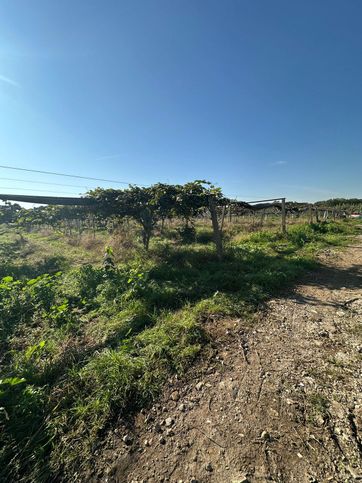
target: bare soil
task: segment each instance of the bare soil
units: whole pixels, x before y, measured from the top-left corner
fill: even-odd
[[[95,480],[125,483],[182,482],[299,482],[362,482],[362,238],[351,240],[351,245],[342,251],[328,250],[321,257],[321,268],[305,277],[294,289],[270,301],[252,324],[243,320],[214,320],[206,323],[212,342],[201,362],[190,371],[184,380],[170,379],[159,404],[139,415],[126,434],[115,434],[102,456],[106,471]]]

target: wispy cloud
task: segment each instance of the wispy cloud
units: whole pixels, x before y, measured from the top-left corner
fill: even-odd
[[[115,159],[120,157],[120,155],[118,154],[111,154],[113,155],[108,155],[100,156],[95,159],[98,161],[102,160]]]
[[[279,161],[272,162],[271,165],[273,166],[277,166],[286,165],[287,163],[288,162],[281,160],[277,160]]]
[[[20,84],[14,80],[7,77],[1,74],[0,75],[0,81],[1,81],[8,84],[19,88],[20,86]]]

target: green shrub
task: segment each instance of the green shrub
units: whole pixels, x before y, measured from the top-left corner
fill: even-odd
[[[196,230],[196,242],[202,244],[207,244],[213,242],[213,234],[212,230],[203,228]]]
[[[283,238],[283,236],[281,232],[264,231],[260,231],[258,232],[252,233],[249,238],[250,241],[255,243],[274,242],[275,242]]]
[[[177,232],[181,242],[185,244],[190,244],[195,242],[196,238],[196,231],[194,226],[183,226],[179,228],[178,227]]]

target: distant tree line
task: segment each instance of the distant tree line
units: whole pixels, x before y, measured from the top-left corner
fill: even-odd
[[[344,210],[350,213],[354,211],[361,212],[362,210],[362,199],[354,198],[347,199],[345,198],[333,198],[335,199],[330,199],[323,201],[319,201],[315,203],[315,206],[325,207],[326,208]]]

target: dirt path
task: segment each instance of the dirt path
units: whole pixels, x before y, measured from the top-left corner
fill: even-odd
[[[200,368],[193,368],[192,383],[186,384],[176,380],[171,380],[160,404],[155,406],[149,414],[140,415],[137,423],[134,446],[123,450],[106,480],[122,482],[251,482],[349,482],[362,480],[362,284],[361,276],[362,257],[362,237],[342,252],[328,251],[323,257],[324,268],[310,275],[292,292],[281,298],[271,300],[261,321],[246,329],[243,320],[223,320],[210,323],[209,330],[216,342]]]

